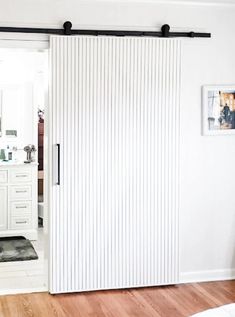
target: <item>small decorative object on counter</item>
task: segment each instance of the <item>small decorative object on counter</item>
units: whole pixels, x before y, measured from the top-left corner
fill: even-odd
[[[5,160],[8,161],[12,161],[12,157],[13,159],[12,155],[12,151],[10,149],[9,145],[7,145],[7,149],[5,151]]]
[[[27,153],[27,157],[26,161],[23,162],[25,163],[30,163],[34,161],[34,154],[36,151],[36,149],[34,145],[28,144],[30,145],[28,145],[24,147],[24,151]]]

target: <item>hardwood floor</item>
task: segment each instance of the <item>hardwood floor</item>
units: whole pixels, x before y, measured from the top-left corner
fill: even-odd
[[[0,317],[68,317],[135,317],[188,317],[195,313],[214,307],[235,302],[235,281],[225,281],[223,282],[217,282],[189,284],[167,287],[146,288],[127,290],[91,292],[87,293],[60,295],[50,295],[46,293],[38,293],[23,295],[9,295],[0,297]]]

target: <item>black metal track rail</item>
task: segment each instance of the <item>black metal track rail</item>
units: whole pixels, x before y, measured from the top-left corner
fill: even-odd
[[[201,33],[190,31],[192,32],[170,32],[170,27],[167,23],[161,27],[161,31],[145,31],[113,30],[98,30],[72,29],[72,24],[70,21],[66,21],[63,25],[63,29],[43,28],[38,28],[16,27],[0,27],[0,32],[15,33],[30,33],[35,34],[68,35],[80,35],[103,36],[113,36],[122,37],[126,36],[135,37],[152,37],[173,38],[177,37],[200,38],[210,38],[212,34],[208,33]]]

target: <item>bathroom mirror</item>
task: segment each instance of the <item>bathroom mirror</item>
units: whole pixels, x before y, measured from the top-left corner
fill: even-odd
[[[24,146],[28,144],[36,144],[37,113],[33,107],[34,103],[33,94],[33,87],[32,83],[26,83],[18,84],[12,83],[14,84],[7,84],[3,85],[0,88],[1,93],[0,98],[0,108],[1,128],[2,143],[6,146],[8,145],[12,147],[15,146],[20,149],[23,149]]]
[[[17,153],[15,153],[15,158],[20,161],[23,161],[27,158],[23,148],[28,144],[37,144],[38,117],[37,115],[36,98],[34,94],[35,88],[32,82],[16,83],[6,83],[2,84],[0,81],[0,93],[1,91],[0,100],[1,100],[0,107],[1,134],[0,143],[0,151],[4,149],[4,154],[7,147],[17,149]],[[0,155],[1,159],[6,157],[0,154]]]

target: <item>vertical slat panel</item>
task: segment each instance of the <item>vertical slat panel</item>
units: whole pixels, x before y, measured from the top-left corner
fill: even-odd
[[[50,203],[50,292],[55,293],[169,284],[178,283],[178,211],[179,135],[180,75],[181,42],[174,39],[95,37],[62,37],[52,36],[51,41],[50,138],[51,191]],[[61,186],[55,185],[57,161],[56,143],[61,143]]]

